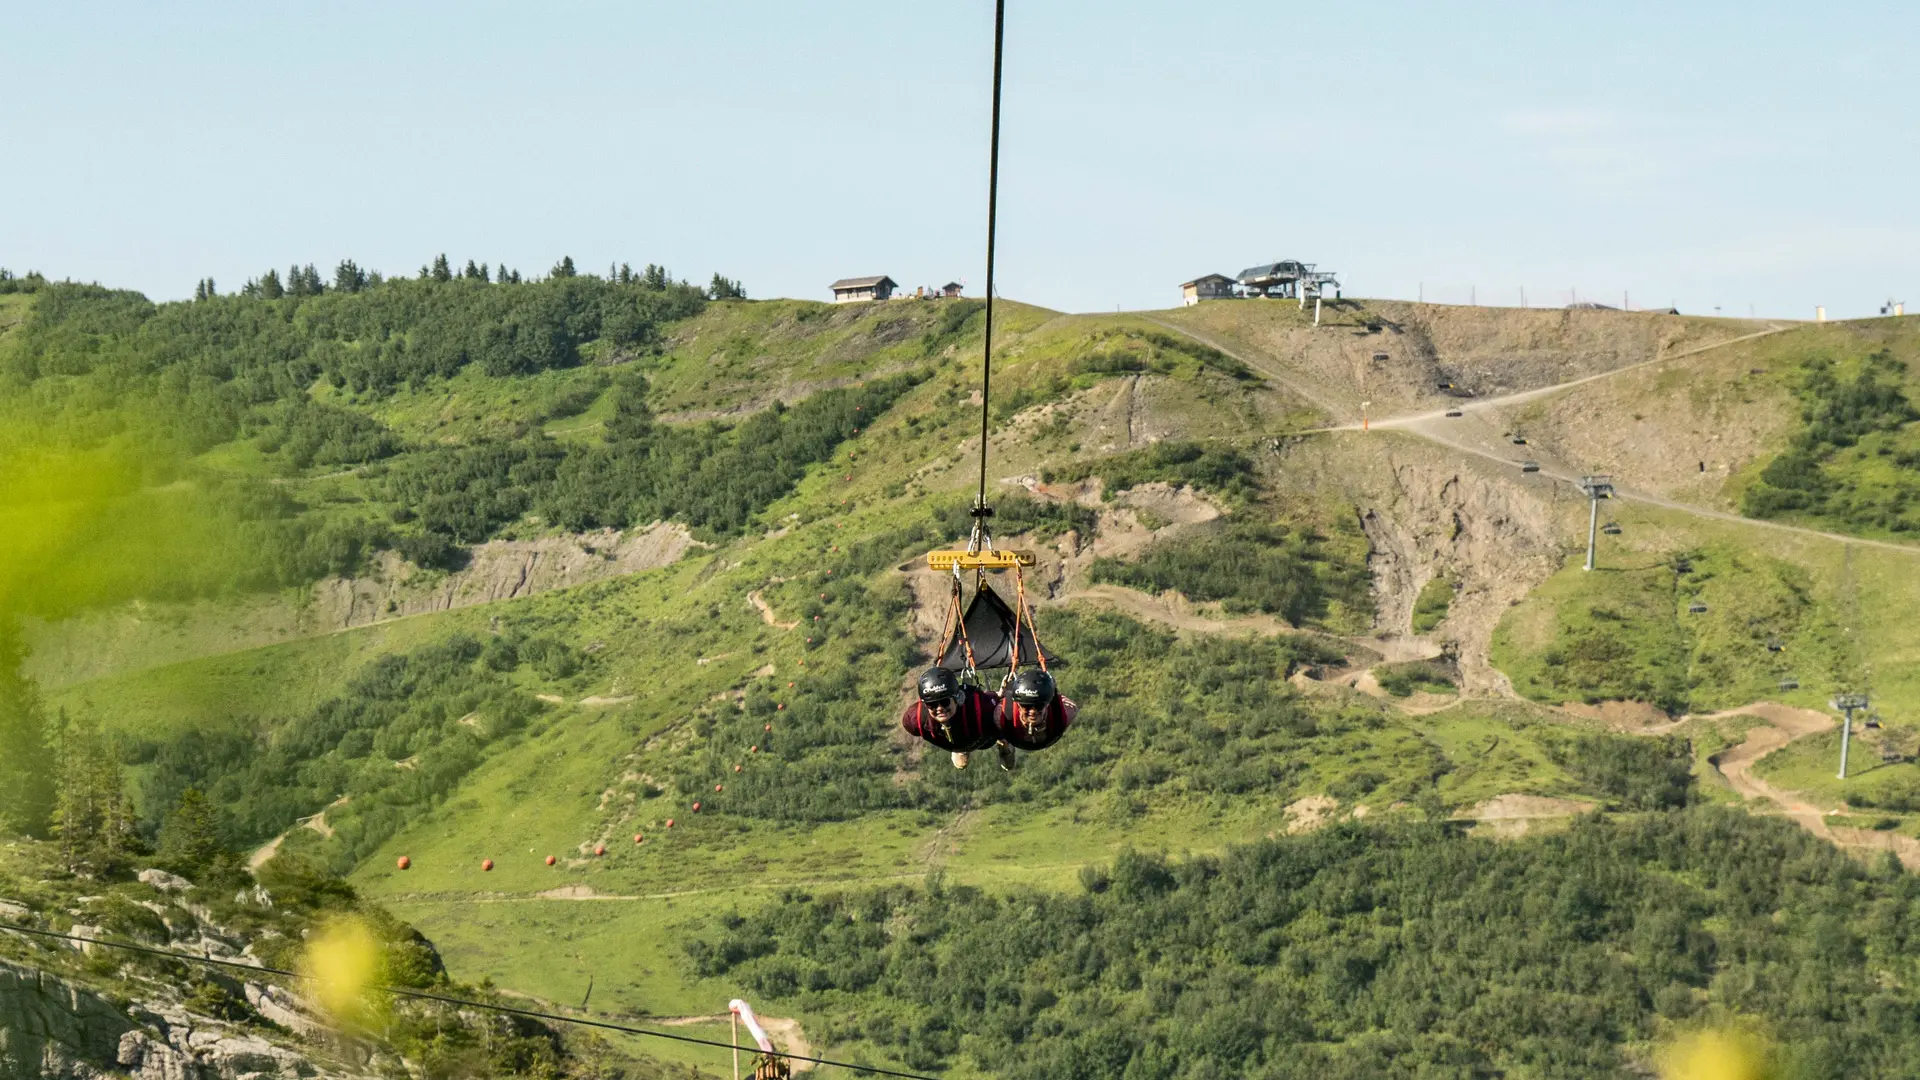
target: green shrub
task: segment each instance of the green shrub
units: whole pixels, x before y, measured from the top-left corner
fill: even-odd
[[[1161,482],[1194,487],[1241,499],[1253,499],[1258,493],[1257,475],[1253,461],[1233,448],[1188,441],[1163,441],[1146,448],[1087,462],[1081,462],[1043,472],[1043,479],[1070,483],[1098,475],[1104,480],[1109,496],[1147,482]]]
[[[1406,697],[1417,691],[1444,693],[1453,692],[1457,687],[1457,678],[1450,665],[1428,660],[1380,665],[1374,669],[1375,678],[1380,686],[1395,697]]]
[[[1434,575],[1422,588],[1416,599],[1412,614],[1412,630],[1418,634],[1426,634],[1436,629],[1447,616],[1455,590],[1453,580],[1441,575]]]
[[[1363,562],[1342,560],[1317,533],[1283,526],[1234,521],[1215,531],[1191,532],[1157,540],[1133,563],[1107,558],[1096,560],[1089,573],[1093,580],[1111,582],[1152,592],[1174,589],[1197,601],[1222,601],[1230,612],[1256,611],[1278,616],[1297,627],[1323,623],[1336,599],[1352,610],[1365,606],[1369,579]]]

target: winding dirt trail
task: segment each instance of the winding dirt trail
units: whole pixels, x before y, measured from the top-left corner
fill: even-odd
[[[1420,412],[1371,420],[1367,426],[1372,430],[1402,431],[1457,451],[1517,469],[1518,463],[1511,447],[1496,451],[1490,441],[1477,446],[1454,436],[1453,430],[1463,418],[1447,418],[1448,409],[1459,409],[1466,417],[1547,397],[1578,386],[1797,328],[1788,324],[1693,347],[1632,364],[1551,385]],[[1749,517],[1667,498],[1617,485],[1614,496],[1704,518],[1911,555],[1920,555],[1920,546],[1862,538]],[[1212,338],[1168,322],[1143,316],[1150,322],[1218,350],[1246,364],[1338,417],[1348,413],[1296,381],[1273,370],[1271,365],[1226,348]],[[1531,446],[1525,456],[1538,460],[1540,469],[1530,477],[1576,485],[1581,471],[1553,461]],[[1364,430],[1359,422],[1350,422],[1332,426],[1284,432],[1289,437]]]
[[[771,607],[764,598],[760,590],[756,589],[748,593],[748,600],[757,611],[765,624],[783,630],[792,630],[800,624],[796,621],[783,622],[778,619]]]
[[[1753,767],[1765,756],[1799,739],[1831,729],[1836,725],[1834,719],[1816,711],[1767,702],[1712,715],[1719,718],[1743,715],[1754,716],[1767,722],[1750,730],[1743,742],[1713,757],[1712,763],[1742,797],[1749,801],[1769,801],[1779,806],[1782,812],[1813,834],[1829,841],[1837,841],[1825,818],[1825,813],[1793,792],[1778,788],[1752,773]]]

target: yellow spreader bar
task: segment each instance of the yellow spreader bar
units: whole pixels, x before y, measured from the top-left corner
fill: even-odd
[[[973,553],[962,550],[936,550],[928,553],[928,566],[937,571],[956,569],[1006,569],[1036,565],[1036,557],[1032,552],[1003,549],[991,549]]]

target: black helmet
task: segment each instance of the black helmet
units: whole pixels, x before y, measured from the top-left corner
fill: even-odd
[[[1030,668],[1018,672],[1014,677],[1008,692],[1010,697],[1023,708],[1037,710],[1046,708],[1054,699],[1057,692],[1054,680],[1047,671],[1037,668]]]
[[[951,670],[941,667],[932,667],[923,672],[918,679],[918,694],[921,701],[928,704],[957,700],[961,695],[961,685],[956,675]]]

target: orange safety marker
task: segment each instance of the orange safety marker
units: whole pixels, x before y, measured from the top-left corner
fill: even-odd
[[[396,864],[398,868],[403,871],[409,869],[411,865],[411,859],[407,856],[403,855],[397,858]]]

